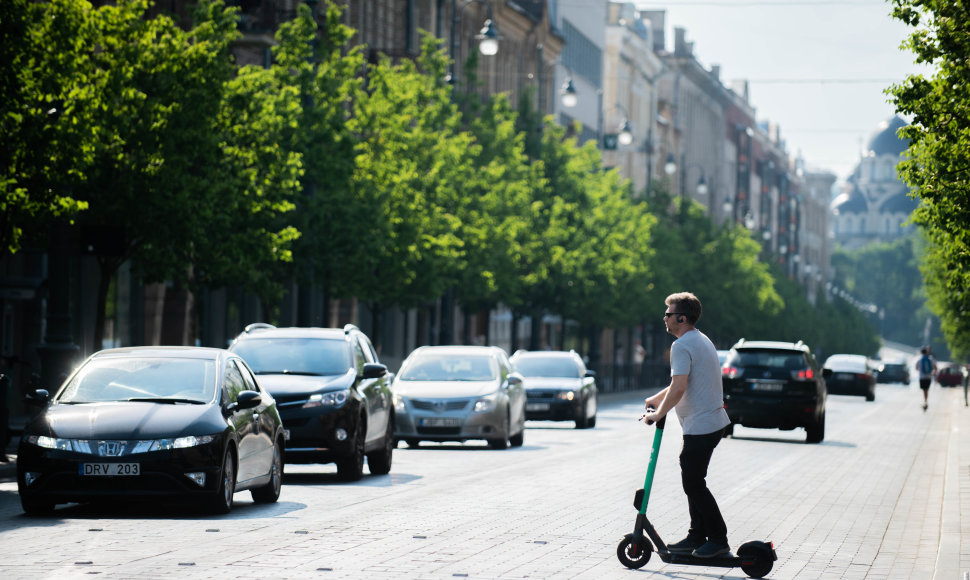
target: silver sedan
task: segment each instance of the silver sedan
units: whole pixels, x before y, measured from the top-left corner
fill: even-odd
[[[424,346],[413,351],[404,362],[392,385],[395,403],[395,439],[407,442],[409,446],[417,446],[420,441],[459,441],[485,439],[493,449],[522,446],[524,440],[526,396],[522,376],[513,371],[507,353],[499,347],[471,346]]]

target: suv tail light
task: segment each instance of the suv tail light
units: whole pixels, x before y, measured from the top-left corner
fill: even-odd
[[[739,373],[739,368],[732,366],[723,366],[722,369],[722,377],[732,378],[732,379],[737,377]]]
[[[810,380],[814,378],[814,371],[810,368],[794,371],[792,371],[792,377],[797,380]]]

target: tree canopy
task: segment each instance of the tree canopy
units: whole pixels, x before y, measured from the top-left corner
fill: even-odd
[[[949,0],[893,0],[893,16],[915,29],[903,45],[914,53],[917,62],[930,68],[931,74],[913,75],[889,90],[897,110],[912,119],[912,123],[900,130],[901,136],[911,140],[907,157],[899,166],[900,175],[911,186],[921,202],[912,219],[924,229],[929,244],[927,258],[922,265],[930,306],[941,319],[943,332],[953,354],[962,358],[970,356],[970,227],[970,128],[970,30],[970,4]]]
[[[233,287],[258,296],[269,319],[292,287],[320,286],[327,297],[356,299],[369,305],[377,327],[381,309],[422,307],[446,299],[470,314],[505,305],[536,320],[550,314],[577,322],[590,333],[602,327],[629,328],[657,316],[667,293],[690,289],[705,301],[707,330],[725,347],[740,337],[798,340],[815,317],[836,307],[808,304],[802,291],[770,268],[748,231],[733,225],[715,226],[703,207],[687,203],[671,214],[671,196],[659,182],[646,200],[615,170],[605,168],[595,143],[579,144],[571,131],[536,112],[526,92],[514,109],[504,94],[485,98],[447,83],[448,61],[440,40],[425,34],[418,59],[365,63],[335,2],[325,4],[319,23],[306,5],[278,29],[269,67],[237,66],[231,57],[238,11],[219,0],[200,1],[191,27],[181,29],[171,17],[151,14],[149,0],[123,0],[96,8],[81,0],[11,0],[0,7],[5,59],[0,65],[0,122],[9,140],[1,146],[0,190],[3,194],[2,242],[10,253],[56,218],[123,231],[123,245],[98,258],[102,275],[98,309],[103,321],[110,279],[126,260],[142,282],[178,281],[193,289]],[[819,343],[845,333],[834,325],[818,332]]]

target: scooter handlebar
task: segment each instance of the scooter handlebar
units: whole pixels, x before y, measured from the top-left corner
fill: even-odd
[[[658,429],[663,429],[665,425],[666,416],[665,416],[656,422]],[[647,411],[651,412],[656,410],[656,408],[652,406],[647,407]],[[653,425],[655,421],[647,420],[646,423],[648,425]]]

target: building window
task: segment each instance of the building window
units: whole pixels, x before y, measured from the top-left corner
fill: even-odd
[[[602,78],[602,51],[578,29],[567,20],[563,20],[563,35],[565,43],[562,53],[562,63],[575,74],[579,75],[593,82],[598,87]]]

